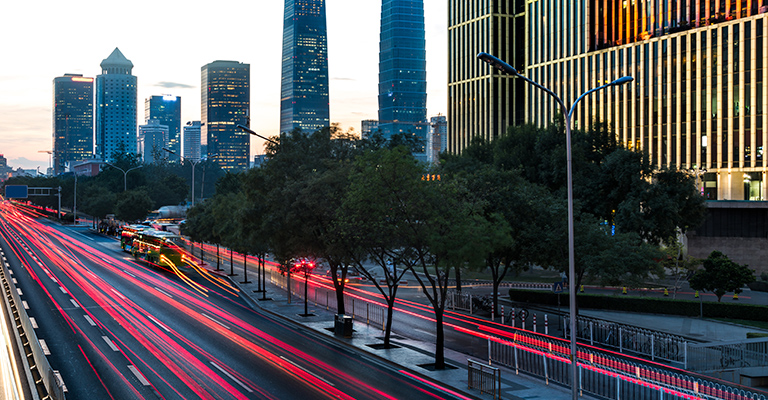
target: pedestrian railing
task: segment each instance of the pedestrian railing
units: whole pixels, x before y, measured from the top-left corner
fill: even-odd
[[[492,395],[494,399],[501,399],[501,379],[500,370],[498,369],[470,359],[468,359],[468,388],[473,389],[480,390],[480,392]]]
[[[717,399],[738,400],[766,400],[766,395],[735,385],[727,385],[680,372],[625,359],[594,349],[579,345],[578,354],[579,390],[609,399],[667,400],[676,399],[696,399],[713,400]],[[544,378],[547,383],[552,381],[568,386],[571,380],[570,351],[568,343],[562,340],[526,332],[516,332],[508,338],[489,337],[489,361],[519,371]]]
[[[674,363],[680,366],[686,365],[688,339],[680,336],[665,333],[588,317],[577,317],[577,338],[594,346],[616,349],[621,353],[628,353],[649,358],[653,361],[659,360]],[[570,319],[566,317],[564,329],[566,340],[569,336],[568,329]]]
[[[472,302],[473,298],[472,294],[468,293],[460,292],[452,290],[448,290],[446,297],[446,309],[454,310],[466,311],[472,314],[473,310]]]
[[[686,369],[699,372],[716,371],[750,367],[763,367],[768,366],[768,338],[757,338],[744,340],[710,343],[692,344],[687,347],[688,356],[686,365]]]

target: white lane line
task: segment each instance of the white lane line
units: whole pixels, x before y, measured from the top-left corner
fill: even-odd
[[[423,334],[429,335],[430,336],[434,336],[434,334],[433,332],[429,332],[421,329],[415,328],[414,330]]]
[[[134,278],[135,278],[137,277],[133,274],[129,272],[124,270],[123,272],[128,275]]]
[[[111,339],[106,336],[102,336],[102,338],[114,352],[120,351],[119,350],[119,349],[114,343]]]
[[[116,290],[114,289],[110,289],[121,298],[124,300],[127,300],[127,298],[122,294]]]
[[[73,299],[70,299],[71,302],[75,308],[80,308],[79,304]]]
[[[212,366],[213,366],[239,385],[249,392],[249,393],[253,393],[253,390],[247,386],[241,381],[236,378],[228,372],[214,362],[210,362]]]
[[[22,290],[20,289],[22,288],[17,288],[17,292],[19,296],[22,296],[23,294]]]
[[[151,320],[157,325],[159,326],[167,332],[171,333],[170,332],[170,330],[164,325],[151,316],[147,315],[147,317]]]
[[[16,278],[12,278],[12,282],[15,284],[17,284],[18,283]]]
[[[22,303],[25,310],[28,310],[29,308],[27,301],[24,301],[23,299]]]
[[[148,380],[142,375],[134,365],[127,365],[128,368],[140,382],[143,386],[149,386],[150,384]]]
[[[29,317],[30,322],[32,326],[34,329],[38,329],[38,324],[37,326],[36,319],[33,317]]]
[[[62,388],[62,391],[66,393],[68,390],[66,386],[63,381],[63,379],[61,376],[60,372],[56,370],[53,371],[53,372],[58,381]]]
[[[294,366],[322,381],[331,386],[335,386],[334,384],[330,382],[310,371],[304,368],[283,356],[280,356],[280,358]]]
[[[49,276],[49,277],[54,283],[58,283],[57,279],[52,276]]]
[[[13,275],[13,271],[9,269],[9,273],[12,275]],[[5,265],[10,268],[10,266],[7,262]]]
[[[89,315],[85,314],[84,317],[88,322],[90,325],[95,327],[96,325],[96,324]]]
[[[67,294],[66,288],[65,290],[62,286],[59,286],[60,291],[64,294]]]
[[[173,296],[160,289],[156,287],[154,287],[154,289],[161,293],[170,298],[173,298]]]
[[[39,339],[39,343],[41,348],[42,348],[44,355],[46,355],[46,356],[51,354],[47,345],[47,344],[44,339]]]
[[[230,330],[230,328],[212,317],[211,317],[204,313],[201,313],[203,316],[226,329]]]
[[[94,239],[84,235],[82,233],[76,232],[72,232],[75,233],[77,235],[81,236],[89,240],[94,241],[96,240]]]

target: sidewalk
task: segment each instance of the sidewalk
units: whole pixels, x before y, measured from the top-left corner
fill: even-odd
[[[374,357],[380,361],[392,365],[420,378],[429,380],[435,385],[456,394],[456,398],[493,399],[490,394],[481,394],[479,390],[468,388],[468,355],[445,349],[446,363],[455,368],[449,370],[431,371],[419,365],[434,363],[434,344],[410,339],[393,328],[391,343],[401,347],[392,349],[374,349],[369,345],[382,343],[383,331],[359,321],[354,321],[352,338],[344,338],[333,335],[334,313],[310,302],[308,311],[315,316],[307,317],[300,316],[304,311],[304,301],[294,294],[289,305],[286,291],[267,282],[266,287],[266,297],[272,300],[261,301],[262,294],[253,292],[258,289],[255,266],[249,265],[248,278],[254,281],[243,285],[243,266],[235,261],[234,272],[239,275],[230,278],[241,289],[242,293],[253,306],[311,329],[317,334]],[[501,370],[501,398],[514,400],[537,399],[567,400],[572,398],[571,389],[553,384],[547,385],[544,381],[524,374],[516,375],[513,370],[493,365]],[[225,276],[230,272],[229,260],[222,260],[223,271],[215,272],[215,257],[205,266],[215,273]],[[594,399],[584,394],[583,399]],[[473,360],[486,363],[488,360]]]

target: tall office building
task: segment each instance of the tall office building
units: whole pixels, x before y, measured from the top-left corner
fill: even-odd
[[[379,128],[384,136],[388,138],[397,133],[405,133],[413,135],[422,142],[422,146],[414,153],[418,158],[426,159],[427,114],[426,105],[426,60],[424,14],[423,0],[383,0],[381,14],[379,68]]]
[[[96,77],[95,136],[96,157],[106,160],[111,160],[115,151],[135,152],[137,141],[137,77],[132,75],[133,64],[122,53],[117,47],[108,57],[101,62],[102,73]]]
[[[201,121],[188,121],[183,129],[183,155],[185,159],[196,161],[201,158]]]
[[[448,93],[448,151],[459,154],[477,135],[489,141],[505,133],[508,126],[524,122],[524,83],[483,66],[476,57],[479,52],[488,52],[508,62],[522,73],[525,73],[524,50],[524,0],[489,0],[486,4],[463,0],[449,0]]]
[[[364,139],[371,137],[372,134],[376,133],[379,129],[378,124],[379,126],[379,120],[372,120],[361,120],[361,138]]]
[[[439,160],[439,154],[445,152],[447,148],[447,118],[443,115],[439,115],[430,118],[429,131],[427,143],[427,162],[432,163],[437,163]]]
[[[158,119],[151,119],[144,125],[139,126],[139,131],[137,141],[137,153],[141,155],[144,163],[153,163],[159,160],[164,160],[168,158],[172,155],[163,150],[168,141],[169,133],[169,127],[166,125],[162,125]]]
[[[61,77],[54,78],[53,85],[53,173],[57,175],[66,171],[67,164],[87,159],[93,157],[93,103],[94,99],[93,88],[94,79],[77,74],[66,74]]]
[[[151,96],[145,100],[145,116],[144,123],[147,124],[151,120],[158,120],[160,124],[168,127],[168,136],[163,146],[174,152],[167,154],[169,161],[177,162],[180,160],[181,150],[181,98],[178,96],[165,95],[161,96]]]
[[[291,132],[295,127],[309,133],[321,128],[329,126],[329,94],[327,40],[326,27],[325,0],[285,0],[282,64],[280,132]]]
[[[201,101],[202,105],[201,116],[201,147],[205,149],[203,154],[216,161],[224,170],[239,171],[247,169],[250,162],[250,135],[236,127],[238,124],[248,126],[250,98],[250,65],[234,61],[215,61],[201,68]]]

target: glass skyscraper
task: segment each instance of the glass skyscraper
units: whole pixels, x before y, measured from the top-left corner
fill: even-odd
[[[168,126],[168,136],[166,142],[162,145],[176,154],[167,153],[166,155],[170,161],[179,161],[181,153],[181,98],[178,96],[162,95],[164,96],[155,96],[145,99],[145,118],[144,123],[148,124],[150,120],[158,120],[161,125]]]
[[[105,160],[110,160],[115,152],[119,150],[127,152],[135,153],[137,144],[137,78],[131,74],[133,65],[116,47],[112,54],[101,62],[102,73],[96,77],[96,116],[95,120],[96,156]]]
[[[388,138],[397,133],[406,133],[414,136],[422,143],[414,155],[426,161],[426,140],[428,128],[426,102],[426,59],[424,13],[423,0],[382,0],[381,16],[379,68],[379,128],[384,136]]]
[[[286,0],[284,15],[281,97],[280,132],[291,132],[295,127],[307,132],[312,132],[320,128],[329,126],[329,91],[325,0]]]
[[[65,74],[64,76],[55,78],[53,84],[54,97],[53,102],[53,173],[58,174],[65,172],[66,164],[72,162],[84,160],[93,157],[93,85],[94,79],[72,74]]]
[[[248,126],[250,103],[250,65],[234,61],[216,61],[201,67],[201,146],[204,150],[203,154],[216,161],[222,169],[235,172],[247,169],[250,162],[250,135],[236,127],[239,125]]]

